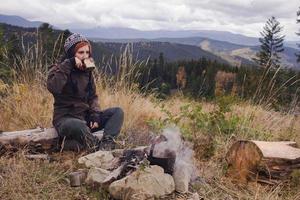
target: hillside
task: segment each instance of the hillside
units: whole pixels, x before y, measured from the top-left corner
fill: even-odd
[[[97,92],[100,96],[100,104],[103,109],[114,106],[121,106],[125,113],[125,120],[121,135],[118,139],[119,143],[125,148],[147,144],[154,132],[156,135],[167,122],[174,122],[176,116],[182,116],[177,125],[182,127],[184,137],[194,144],[195,155],[199,178],[192,185],[193,191],[197,192],[202,199],[255,199],[272,200],[297,199],[299,195],[299,175],[295,174],[289,183],[272,186],[251,182],[247,185],[239,185],[226,176],[226,170],[227,166],[224,160],[224,156],[232,142],[238,139],[271,140],[295,140],[299,143],[300,124],[299,119],[290,114],[285,114],[257,105],[253,105],[249,102],[237,101],[232,98],[225,98],[214,102],[194,101],[180,95],[174,96],[162,101],[157,101],[153,94],[147,95],[135,91],[133,87],[128,87],[119,82],[114,85],[106,84],[107,77],[103,76],[97,82]],[[77,159],[82,155],[71,152],[51,153],[51,161],[28,160],[25,156],[29,151],[25,148],[17,152],[4,154],[0,158],[0,194],[3,199],[74,199],[89,199],[94,200],[98,199],[109,200],[109,195],[103,190],[84,185],[76,188],[69,186],[68,174],[79,169]],[[22,130],[39,126],[44,127],[52,127],[51,123],[53,107],[53,99],[40,78],[34,78],[30,80],[16,80],[12,86],[1,85],[1,93],[6,95],[0,101],[0,129],[5,131],[14,130]],[[218,105],[226,106],[229,110],[218,112]],[[203,126],[196,126],[200,121]],[[215,119],[216,113],[221,117]],[[226,113],[226,119],[221,118]],[[216,125],[214,120],[220,120]],[[182,194],[176,194],[178,199]]]
[[[150,41],[144,41],[138,42],[132,44],[133,53],[134,59],[145,60],[149,58],[154,59],[158,59],[160,53],[163,53],[165,61],[170,62],[181,60],[196,60],[200,58],[204,57],[210,60],[216,60],[221,63],[228,63],[225,60],[215,55],[196,46],[183,44],[177,44],[168,42]],[[122,53],[126,45],[123,41],[117,42],[108,42],[92,42],[93,50],[93,55],[97,62],[102,61],[103,58],[108,58],[113,55],[117,57]],[[31,46],[36,40],[37,33],[35,28],[26,28],[4,24],[0,24],[4,32],[4,38],[7,39],[13,35],[16,35],[19,39],[23,38],[24,46]],[[54,33],[57,37],[63,31],[54,29]]]
[[[94,38],[90,38],[94,41],[126,43],[145,42],[153,41],[166,42],[177,44],[181,44],[188,45],[197,46],[204,50],[213,54],[225,60],[232,65],[236,66],[245,65],[251,65],[255,64],[252,59],[260,47],[256,45],[257,46],[242,44],[236,44],[232,42],[221,41],[222,39],[221,37],[216,40],[204,37],[193,37],[177,38],[173,38],[161,37],[163,38],[147,39],[116,39]],[[295,54],[299,51],[286,45],[285,50],[282,54],[282,62],[285,67],[300,70],[300,66],[296,59]]]
[[[0,14],[0,23],[4,23],[16,26],[27,27],[36,27],[40,26],[43,22],[39,21],[31,21],[19,16],[15,15],[6,15]]]
[[[204,50],[196,46],[165,42],[147,41],[142,42],[138,42],[132,43],[133,54],[137,60],[145,60],[149,58],[152,59],[158,59],[161,52],[163,54],[165,61],[170,62],[182,60],[196,60],[200,58],[204,57],[210,60],[216,60],[222,63],[227,63],[226,61],[210,52]],[[108,54],[103,56],[109,56],[113,54],[118,55],[124,50],[126,43],[115,43],[107,42],[103,43],[99,42],[95,44],[103,48],[106,52],[110,52]],[[102,52],[94,52],[100,54]]]

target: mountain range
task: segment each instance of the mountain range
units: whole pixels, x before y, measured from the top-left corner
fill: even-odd
[[[182,30],[174,31],[164,30],[144,31],[135,29],[115,27],[110,28],[100,27],[94,27],[96,28],[82,29],[70,28],[69,31],[81,33],[93,41],[109,52],[113,50],[116,51],[125,43],[135,43],[135,49],[143,52],[138,53],[142,58],[150,56],[157,58],[159,52],[163,52],[166,57],[166,60],[171,61],[183,59],[195,59],[204,56],[222,61],[225,61],[233,65],[238,66],[242,64],[253,64],[252,60],[259,48],[259,43],[258,38],[245,36],[241,34],[237,34],[225,31],[203,30]],[[284,45],[286,50],[281,54],[283,65],[289,67],[296,69],[300,69],[299,65],[296,61],[295,53],[298,52],[296,42],[297,41],[286,41]],[[0,15],[0,22],[25,27],[37,27],[43,23],[38,21],[30,21],[18,16]]]

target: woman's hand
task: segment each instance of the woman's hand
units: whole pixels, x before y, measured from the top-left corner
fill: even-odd
[[[79,58],[75,56],[75,65],[78,69],[83,70],[84,70],[84,66],[82,62]]]
[[[98,128],[99,128],[99,124],[96,122],[90,122],[90,127],[91,129]]]

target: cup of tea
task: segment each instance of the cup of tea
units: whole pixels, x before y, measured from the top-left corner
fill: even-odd
[[[83,62],[84,65],[86,70],[92,70],[96,68],[94,67],[96,67],[93,59],[91,58],[86,58],[88,59],[84,59]]]

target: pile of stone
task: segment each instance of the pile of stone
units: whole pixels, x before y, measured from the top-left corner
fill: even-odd
[[[158,137],[150,146],[140,147],[128,150],[118,149],[111,151],[99,151],[82,157],[78,159],[79,164],[84,165],[84,169],[74,172],[70,174],[70,182],[72,186],[79,186],[84,183],[96,188],[100,187],[106,189],[114,199],[142,199],[161,198],[166,196],[175,192],[185,193],[189,193],[189,183],[191,179],[193,169],[190,163],[186,162],[180,158],[182,155],[174,149],[168,148],[168,142],[173,142],[172,147],[177,145],[169,138],[164,136],[162,137]],[[189,199],[197,199],[197,195],[195,194]],[[171,158],[165,157],[171,155]],[[164,146],[161,150],[160,146]],[[173,158],[175,154],[176,159]]]

